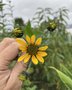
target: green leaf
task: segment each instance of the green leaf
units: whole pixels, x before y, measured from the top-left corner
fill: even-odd
[[[72,90],[72,79],[68,76],[59,70],[54,67],[51,66],[50,68],[54,70],[58,73],[58,75],[63,83],[64,83],[67,88]]]
[[[72,77],[72,73],[62,64],[60,64],[61,70],[67,75],[71,77]]]
[[[25,30],[24,34],[25,32],[25,35],[27,35],[31,37],[33,33],[32,31],[31,22],[29,20],[26,26],[24,32]]]

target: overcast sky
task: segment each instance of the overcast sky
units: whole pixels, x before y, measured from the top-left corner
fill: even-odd
[[[27,20],[32,18],[35,12],[38,7],[44,7],[42,8],[49,7],[53,9],[57,9],[61,7],[65,7],[64,6],[68,8],[70,11],[69,15],[70,19],[68,22],[68,23],[72,23],[72,0],[11,0],[14,6],[14,17],[22,17],[26,22]],[[7,0],[3,0],[5,1]]]

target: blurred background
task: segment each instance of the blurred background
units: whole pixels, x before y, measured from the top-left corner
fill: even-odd
[[[72,90],[72,48],[71,50],[72,46],[72,0],[25,0],[0,0],[0,42],[3,38],[8,37],[18,38],[17,37],[21,38],[25,38],[26,35],[29,35],[30,37],[34,34],[38,37],[42,37],[43,39],[42,45],[48,45],[49,47],[47,51],[48,55],[49,56],[45,57],[45,62],[43,65],[39,63],[40,64],[36,65],[31,64],[26,73],[20,78],[23,78],[24,81],[23,82],[22,90]],[[11,69],[16,62],[16,61],[15,61],[11,63],[10,67]]]

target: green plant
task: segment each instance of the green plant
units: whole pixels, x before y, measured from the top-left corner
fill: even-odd
[[[49,67],[54,70],[58,73],[58,77],[59,76],[61,80],[65,85],[68,89],[69,90],[71,90],[72,88],[72,80],[69,76],[57,69],[53,67]],[[68,69],[66,67],[62,65],[63,69],[69,74],[72,76],[72,75]]]
[[[0,31],[1,31],[0,35],[3,35],[0,37],[3,37],[8,36],[11,29],[12,28],[13,28],[13,21],[9,20],[8,17],[12,18],[13,20],[13,11],[12,10],[13,6],[11,5],[11,1],[10,0],[6,3],[3,2],[3,0],[1,0],[0,5]],[[5,12],[6,9],[8,12]],[[11,21],[12,23],[10,23]],[[7,33],[8,33],[8,34],[7,35]]]

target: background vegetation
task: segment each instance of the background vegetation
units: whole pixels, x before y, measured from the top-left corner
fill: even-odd
[[[13,18],[13,7],[10,0],[9,2],[8,0],[7,4],[0,1],[0,38],[1,40],[6,37],[13,37],[15,38],[13,31],[14,28],[18,28],[22,31],[23,35],[22,37],[23,39],[26,35],[26,34],[30,36],[33,34],[35,34],[38,38],[39,36],[43,38],[43,45],[48,45],[49,47],[49,49],[47,51],[48,55],[45,59],[45,63],[43,65],[41,64],[36,65],[36,66],[31,64],[30,68],[29,68],[25,74],[26,74],[25,78],[23,83],[22,90],[72,90],[72,48],[72,35],[66,31],[66,28],[67,24],[66,20],[69,19],[68,16],[68,11],[65,7],[61,8],[54,12],[51,8],[39,8],[37,9],[35,14],[32,20],[33,21],[29,21],[25,24],[22,18]],[[48,27],[50,21],[54,21],[56,25],[56,27],[54,31],[50,31]],[[11,17],[10,18],[8,21],[7,17]],[[13,61],[13,63],[12,66],[14,63]],[[6,13],[5,11],[6,9]],[[33,24],[33,28],[32,26]]]

